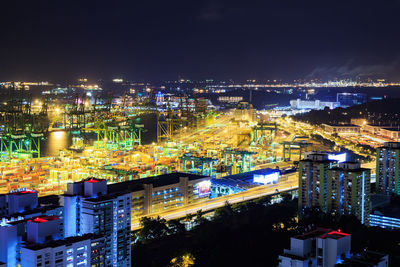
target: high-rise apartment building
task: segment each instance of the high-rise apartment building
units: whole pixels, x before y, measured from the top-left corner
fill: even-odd
[[[130,266],[131,252],[131,194],[123,192],[108,193],[106,180],[90,178],[79,182],[68,184],[67,190],[63,196],[63,201],[65,212],[65,235],[68,237],[77,235],[92,234],[103,235],[105,239],[105,266]]]
[[[298,201],[300,210],[307,208],[318,208],[325,212],[333,212],[337,214],[344,215],[354,214],[362,223],[368,224],[370,211],[370,169],[361,168],[359,162],[350,162],[346,161],[338,164],[336,160],[330,160],[328,153],[314,153],[306,153],[305,158],[299,162],[299,197]]]
[[[376,192],[382,194],[388,195],[395,194],[400,195],[400,146],[400,142],[386,142],[383,146],[378,148],[376,154]]]
[[[299,175],[298,202],[299,210],[312,207],[319,208],[326,213],[328,210],[327,204],[328,194],[328,171],[333,165],[336,161],[328,159],[328,153],[307,153],[304,159],[299,162]]]
[[[328,194],[327,203],[328,211],[346,215],[353,214],[364,224],[369,224],[370,204],[370,169],[362,168],[358,162],[344,162],[335,167],[331,168],[328,172]]]

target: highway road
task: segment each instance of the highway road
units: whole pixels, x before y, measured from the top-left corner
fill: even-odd
[[[197,203],[184,206],[176,209],[170,210],[164,212],[149,214],[143,217],[152,217],[154,218],[158,216],[167,220],[182,218],[189,214],[195,214],[198,210],[207,211],[214,210],[214,209],[222,207],[227,203],[233,204],[258,198],[269,195],[275,194],[279,192],[283,192],[293,190],[298,188],[298,173],[296,172],[289,175],[283,177],[279,180],[277,184],[264,185],[255,187],[239,193],[211,199]],[[140,228],[140,218],[132,218],[131,229],[136,230]]]

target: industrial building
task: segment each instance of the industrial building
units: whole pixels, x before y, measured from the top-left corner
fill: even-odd
[[[355,134],[360,133],[361,126],[350,124],[335,124],[337,125],[322,124],[323,129],[327,132],[332,134],[336,133],[337,134],[350,134],[348,133]]]
[[[381,194],[390,195],[395,194],[399,195],[400,193],[400,157],[400,142],[387,142],[381,147],[377,148],[376,155],[376,192]]]
[[[131,205],[132,215],[132,219],[141,217],[141,216],[162,211],[173,208],[189,204],[195,203],[209,197],[211,190],[211,186],[210,177],[199,175],[183,173],[171,173],[152,177],[129,181],[108,185],[109,192],[118,192],[125,191],[130,192],[132,201]]]

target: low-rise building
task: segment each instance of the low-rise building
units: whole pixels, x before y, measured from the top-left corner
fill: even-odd
[[[285,249],[283,254],[279,256],[279,267],[305,267],[312,266],[331,267],[340,262],[342,258],[350,257],[351,241],[351,234],[343,233],[339,230],[335,231],[331,229],[317,228],[316,230],[297,236],[291,238],[290,249]]]
[[[317,100],[308,100],[296,99],[294,100],[290,100],[290,105],[292,109],[308,109],[308,110],[312,109],[319,110],[323,109],[327,107],[330,109],[332,109],[336,108],[340,106],[340,103],[338,102],[332,102]]]
[[[389,229],[400,229],[400,204],[392,202],[391,204],[385,205],[381,207],[377,207],[370,215],[370,226],[376,226]]]
[[[361,127],[357,125],[351,124],[335,124],[337,125],[331,124],[322,124],[323,129],[327,132],[331,134],[335,134],[333,133],[340,134],[347,134],[351,133],[352,134],[356,134],[360,133],[360,131]]]
[[[27,234],[29,220],[30,220],[39,216],[57,216],[62,222],[63,218],[63,207],[55,204],[47,203],[39,206],[39,202],[37,192],[32,190],[20,189],[0,196],[0,201],[3,208],[2,209],[0,217],[0,261],[4,262],[7,266],[16,266],[20,264],[21,256],[21,247]],[[62,233],[58,238],[62,238],[64,233]]]
[[[341,267],[388,267],[389,265],[389,258],[387,254],[371,251],[366,250],[359,254],[354,255],[349,259],[344,259],[343,263],[340,264]]]
[[[385,127],[380,129],[380,135],[384,137],[388,138],[394,141],[399,141],[400,139],[400,131],[399,127]]]

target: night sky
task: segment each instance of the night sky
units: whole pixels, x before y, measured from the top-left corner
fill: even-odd
[[[179,1],[169,0],[157,1],[147,0],[137,1],[99,0],[95,1],[87,0],[74,1],[64,0],[38,1],[26,0],[16,1],[7,0],[0,3],[0,80],[40,80],[63,81],[86,76],[92,79],[122,77],[133,80],[159,80],[183,78],[196,79],[212,78],[217,79],[291,79],[317,77],[324,79],[374,73],[387,73],[391,79],[400,80],[400,1],[380,0],[370,1],[311,0],[239,1],[231,0],[199,1],[193,0]]]

